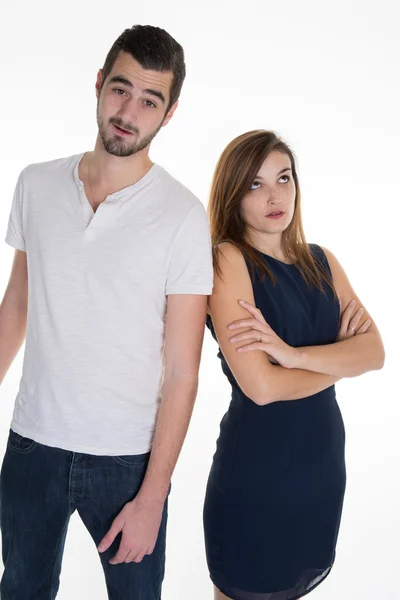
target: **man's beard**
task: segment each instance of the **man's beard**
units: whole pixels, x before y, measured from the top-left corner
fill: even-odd
[[[109,123],[113,124],[136,134],[135,140],[129,143],[124,137],[116,135],[107,138],[107,128],[98,113],[97,116],[97,120],[100,136],[105,149],[109,154],[120,157],[127,157],[135,154],[141,151],[147,147],[161,128],[163,121],[159,125],[156,130],[147,135],[143,139],[139,139],[139,130],[135,127],[128,123],[124,123],[121,118],[115,117],[109,118]]]

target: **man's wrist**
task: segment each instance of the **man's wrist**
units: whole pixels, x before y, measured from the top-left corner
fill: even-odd
[[[166,493],[164,493],[159,490],[156,491],[148,489],[141,489],[138,493],[134,500],[135,502],[140,504],[146,507],[155,509],[163,507],[168,494],[168,488]]]

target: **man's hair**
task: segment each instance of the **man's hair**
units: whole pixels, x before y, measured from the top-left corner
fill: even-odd
[[[128,29],[124,30],[114,43],[108,53],[103,68],[102,87],[120,52],[127,52],[145,69],[162,72],[167,71],[172,71],[173,77],[170,93],[170,100],[166,113],[179,98],[186,73],[183,48],[174,38],[163,29],[147,25],[135,25]]]

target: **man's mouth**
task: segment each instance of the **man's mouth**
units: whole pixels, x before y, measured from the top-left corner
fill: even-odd
[[[131,131],[129,131],[126,129],[113,123],[114,124],[112,124],[118,134],[123,135],[131,135],[134,133]]]

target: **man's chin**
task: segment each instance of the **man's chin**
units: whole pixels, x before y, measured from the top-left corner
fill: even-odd
[[[102,142],[105,149],[108,154],[119,157],[129,157],[147,148],[156,134],[157,131],[150,135],[141,139],[137,138],[135,140],[125,139],[118,136],[113,136],[108,139],[101,135]]]
[[[119,157],[127,157],[135,154],[138,150],[137,144],[132,145],[122,141],[111,140],[104,145],[106,151],[110,154]]]

